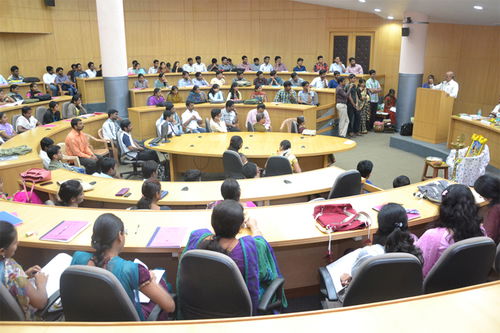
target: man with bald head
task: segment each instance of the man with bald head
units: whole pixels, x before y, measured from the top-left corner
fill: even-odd
[[[445,79],[440,84],[436,85],[431,85],[431,89],[441,90],[447,93],[450,97],[457,98],[458,93],[459,89],[459,85],[458,84],[454,79],[455,76],[453,72],[450,71],[445,74]]]

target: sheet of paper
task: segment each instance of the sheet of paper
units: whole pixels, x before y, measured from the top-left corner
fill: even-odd
[[[155,281],[157,284],[160,283],[161,278],[165,272],[165,270],[160,269],[157,269],[153,270],[155,277]],[[150,299],[145,295],[141,292],[139,292],[139,302],[142,303],[149,303]],[[140,260],[136,258],[135,260],[134,258],[134,263],[141,264],[145,267],[149,269],[147,265],[146,265]]]
[[[48,276],[47,287],[46,285],[47,295],[50,297],[55,291],[59,290],[60,284],[60,278],[63,272],[66,268],[70,266],[73,257],[65,253],[60,253],[54,257],[47,265],[42,268],[42,272],[46,273]]]
[[[358,249],[346,255],[345,255],[334,262],[326,266],[329,273],[333,281],[336,292],[340,291],[343,287],[340,280],[340,276],[344,273],[351,275],[351,270],[355,263],[358,257],[359,253],[362,249]]]

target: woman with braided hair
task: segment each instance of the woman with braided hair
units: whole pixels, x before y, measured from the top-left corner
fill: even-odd
[[[71,265],[88,265],[103,268],[114,274],[120,282],[136,309],[141,320],[146,320],[157,303],[163,310],[159,317],[160,321],[166,319],[166,314],[174,312],[175,308],[174,301],[168,292],[166,284],[163,279],[158,283],[155,282],[154,274],[145,267],[143,265],[122,259],[119,255],[125,244],[125,232],[123,223],[117,216],[107,213],[98,217],[94,224],[91,242],[91,246],[95,249],[95,253],[90,253],[78,251],[73,255],[73,259]],[[150,302],[145,304],[139,303],[138,292],[140,291],[150,298]]]

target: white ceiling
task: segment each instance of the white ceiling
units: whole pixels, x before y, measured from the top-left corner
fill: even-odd
[[[404,11],[409,11],[420,12],[428,15],[430,22],[435,22],[474,25],[500,25],[500,0],[365,0],[366,2],[362,3],[357,0],[292,0],[300,2],[325,6],[373,13],[382,17],[393,16],[395,20],[402,21]],[[478,5],[483,6],[484,10],[474,10],[473,5]],[[381,9],[380,13],[373,12],[375,8]]]

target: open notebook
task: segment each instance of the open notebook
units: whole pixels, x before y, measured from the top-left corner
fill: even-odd
[[[46,289],[49,297],[54,293],[59,290],[60,282],[60,278],[63,272],[66,268],[70,266],[73,257],[65,253],[60,253],[54,257],[49,263],[42,268],[42,272],[48,275],[48,279]]]
[[[151,271],[155,272],[154,273],[155,277],[155,281],[156,283],[160,283],[161,278],[165,272],[165,270],[161,269],[156,269]],[[142,303],[149,303],[150,299],[145,295],[141,292],[139,292],[139,302]],[[143,263],[143,262],[136,258],[134,261],[134,263],[141,264],[147,268],[149,267]]]

